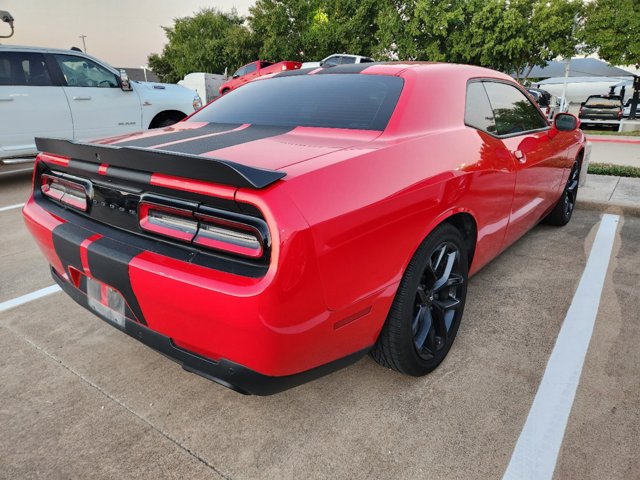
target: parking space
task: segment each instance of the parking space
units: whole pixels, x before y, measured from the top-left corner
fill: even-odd
[[[409,378],[381,368],[368,358],[346,369],[284,393],[269,397],[245,397],[191,374],[91,315],[59,292],[0,313],[0,347],[4,353],[0,368],[0,465],[7,478],[37,477],[78,478],[407,478],[501,478],[510,461],[591,250],[602,216],[594,211],[576,210],[572,222],[564,228],[539,226],[476,275],[470,283],[465,315],[454,347],[441,367],[424,378]],[[636,478],[640,469],[640,383],[637,372],[640,361],[640,218],[620,217],[595,326],[553,478]],[[47,266],[22,223],[19,208],[0,213],[3,240],[0,302],[52,285]],[[25,201],[30,177],[2,183],[0,207]]]

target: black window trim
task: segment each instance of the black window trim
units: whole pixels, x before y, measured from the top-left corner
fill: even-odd
[[[511,138],[540,132],[549,131],[552,127],[544,116],[540,116],[548,126],[542,128],[501,135],[483,130],[466,123],[466,118],[464,124],[468,127],[488,134],[495,138],[502,139]],[[534,107],[539,114],[539,107],[535,105],[531,101],[530,96],[525,93],[525,89],[517,83],[495,78],[487,77],[474,77],[467,80],[467,88],[470,83],[485,82],[501,83],[507,85],[517,88]],[[491,106],[493,111],[493,106],[489,97],[488,98],[488,93],[485,92]],[[465,110],[467,101],[466,94],[466,89],[465,92]]]

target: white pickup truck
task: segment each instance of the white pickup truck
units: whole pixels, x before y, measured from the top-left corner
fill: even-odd
[[[178,85],[129,81],[123,70],[119,72],[111,66],[80,51],[30,47],[0,45],[0,174],[26,169],[36,153],[34,137],[42,136],[86,140],[172,125],[201,107],[201,100],[194,91]]]

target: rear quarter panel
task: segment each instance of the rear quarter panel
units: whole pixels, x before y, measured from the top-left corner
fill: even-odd
[[[470,213],[478,226],[478,241],[472,269],[476,270],[499,252],[507,223],[515,179],[510,158],[495,139],[463,126],[456,130],[397,142],[390,141],[369,150],[360,149],[354,158],[354,151],[347,150],[309,161],[316,164],[314,170],[308,174],[297,175],[296,169],[310,168],[309,162],[289,168],[291,176],[284,187],[311,226],[326,303],[330,309],[336,310],[375,294],[390,286],[396,287],[416,249],[429,232],[451,215],[462,212]]]

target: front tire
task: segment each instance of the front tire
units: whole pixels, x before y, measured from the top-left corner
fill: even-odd
[[[445,223],[436,228],[422,243],[412,258],[402,279],[385,323],[376,343],[371,351],[371,355],[375,361],[386,367],[411,376],[422,376],[434,370],[444,359],[452,345],[458,330],[463,313],[466,297],[468,274],[468,263],[464,240],[460,231],[450,224]]]
[[[563,192],[562,195],[553,209],[543,220],[544,223],[556,226],[563,226],[569,223],[576,203],[579,184],[580,170],[580,162],[576,161],[573,166]]]

